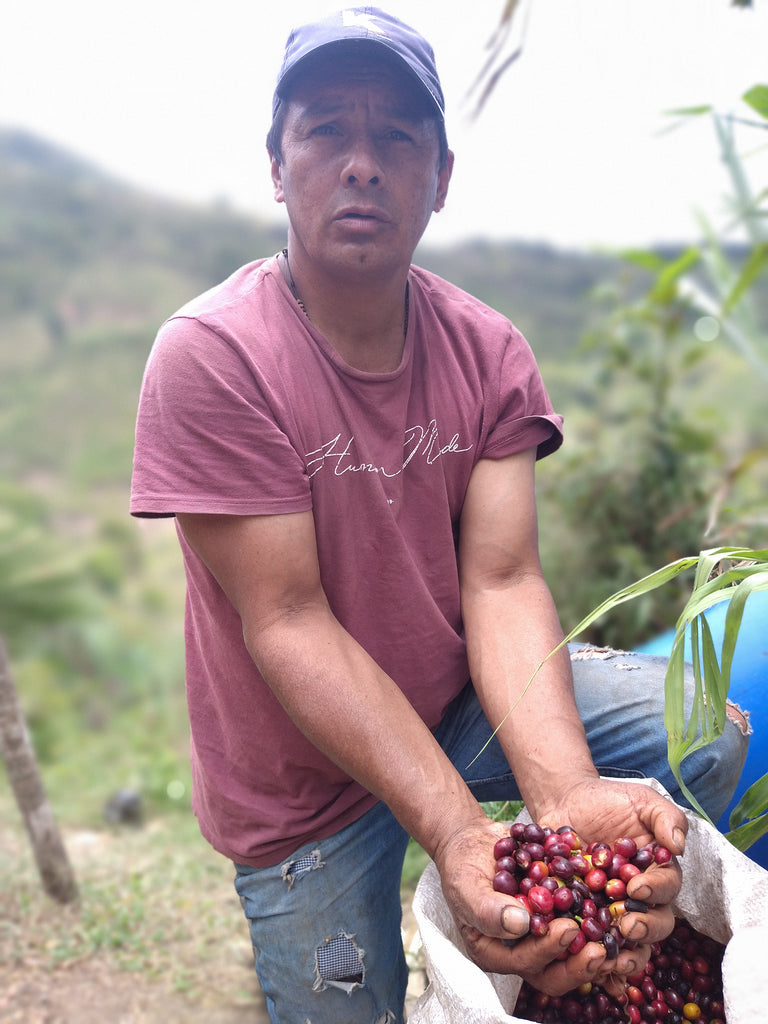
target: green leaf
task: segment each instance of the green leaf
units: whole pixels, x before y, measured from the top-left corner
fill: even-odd
[[[685,117],[698,116],[711,113],[714,109],[710,104],[679,108],[675,108],[665,111],[666,116]]]
[[[768,815],[761,815],[760,817],[740,826],[736,829],[725,834],[726,838],[738,849],[742,852],[744,852],[759,839],[764,835],[768,833]]]
[[[682,791],[699,814],[710,820],[682,780],[681,764],[685,757],[716,739],[724,729],[731,667],[745,603],[751,593],[768,588],[768,552],[734,548],[704,550],[699,557],[692,593],[678,621],[665,679],[665,726],[668,737],[668,758],[671,770]],[[709,625],[703,613],[714,604],[724,600],[729,601],[719,663]],[[689,627],[694,681],[694,697],[688,723],[684,724],[684,656],[687,631]],[[735,565],[713,577],[713,571],[724,560],[739,562],[746,559],[757,564]]]
[[[732,311],[742,297],[751,287],[759,276],[768,266],[768,242],[762,242],[752,248],[736,282],[723,303],[721,316],[726,316]]]
[[[677,258],[666,264],[658,275],[656,281],[649,292],[649,300],[668,305],[676,297],[678,280],[694,266],[700,259],[700,250],[695,247],[690,247]]]
[[[743,94],[742,98],[753,110],[764,118],[768,119],[768,85],[755,85]]]
[[[576,626],[561,643],[560,647],[574,639],[599,618],[611,611],[619,605],[656,589],[675,578],[682,573],[697,564],[698,559],[694,557],[685,557],[669,564],[615,593],[599,605]]]
[[[646,270],[657,272],[663,267],[665,262],[663,257],[657,253],[648,250],[640,249],[628,249],[623,250],[618,253],[620,259]]]
[[[756,572],[744,580],[734,588],[726,614],[722,651],[722,661],[721,668],[725,677],[726,684],[730,683],[730,671],[734,655],[745,604],[751,593],[761,590],[768,589],[768,569],[761,572]]]
[[[768,810],[768,773],[757,780],[747,789],[731,812],[729,818],[729,825],[731,829],[735,829],[748,820],[756,818]]]

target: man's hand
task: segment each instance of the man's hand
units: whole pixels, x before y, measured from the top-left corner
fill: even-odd
[[[623,989],[623,979],[641,970],[650,957],[650,945],[669,935],[675,922],[671,906],[681,886],[681,870],[675,858],[663,865],[655,865],[629,881],[628,894],[649,904],[649,913],[626,913],[619,925],[631,948],[623,948],[616,959],[609,961],[603,944],[590,942],[576,955],[567,954],[568,947],[579,930],[578,923],[568,918],[554,919],[545,937],[528,936],[528,914],[515,898],[495,892],[492,885],[494,871],[493,844],[507,829],[490,821],[486,827],[472,826],[449,838],[434,856],[441,878],[443,891],[461,933],[468,957],[485,971],[518,974],[541,991],[558,996],[588,981],[599,983],[615,994]],[[569,823],[585,842],[631,837],[641,846],[656,839],[674,854],[682,853],[688,822],[679,807],[647,786],[598,780],[578,784],[564,797],[562,803],[541,817],[540,824],[556,828]]]
[[[684,812],[670,800],[647,785],[597,778],[584,778],[577,782],[549,806],[538,808],[537,819],[539,824],[555,828],[569,824],[584,842],[603,840],[610,842],[622,836],[630,837],[640,846],[655,841],[666,847],[675,856],[683,853],[688,826]],[[630,893],[638,898],[644,898],[638,894]]]

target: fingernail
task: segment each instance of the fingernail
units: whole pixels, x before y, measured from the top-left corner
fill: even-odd
[[[575,938],[579,932],[578,928],[573,929],[568,929],[561,937],[559,941],[560,947],[567,948]]]
[[[625,937],[630,940],[636,942],[641,943],[647,938],[648,932],[648,928],[646,923],[640,919],[636,919],[627,933]]]
[[[601,967],[604,962],[605,958],[603,957],[592,958],[588,963],[587,968],[588,972],[595,972]]]
[[[652,894],[651,888],[646,884],[640,884],[637,888],[633,888],[632,897],[630,898],[647,902]]]
[[[503,928],[514,936],[518,937],[527,931],[529,924],[529,916],[526,910],[522,906],[507,905],[502,912],[501,920]]]
[[[638,968],[636,962],[632,960],[630,960],[625,963],[624,967],[624,971],[626,975],[630,977],[638,972]]]
[[[677,847],[679,852],[682,853],[685,847],[685,835],[683,831],[677,826],[673,831],[673,838]]]

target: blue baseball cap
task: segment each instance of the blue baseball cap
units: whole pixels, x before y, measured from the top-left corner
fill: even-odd
[[[405,70],[412,75],[431,101],[437,115],[444,121],[445,105],[432,47],[419,33],[389,13],[373,6],[360,6],[343,9],[321,20],[295,28],[289,35],[273,99],[273,115],[309,55],[329,46],[358,41],[379,46],[398,58]]]

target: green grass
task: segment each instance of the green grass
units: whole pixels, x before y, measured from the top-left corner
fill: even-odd
[[[0,787],[0,860],[4,869],[0,877],[0,966],[11,967],[25,962],[46,965],[50,970],[97,956],[118,970],[139,973],[145,979],[160,980],[171,990],[194,995],[218,989],[229,1001],[237,990],[243,999],[252,999],[255,985],[247,927],[232,884],[233,868],[203,841],[192,814],[169,814],[151,819],[144,828],[88,829],[65,826],[61,829],[79,887],[79,901],[66,907],[53,902],[42,892],[29,845],[7,791]]]

